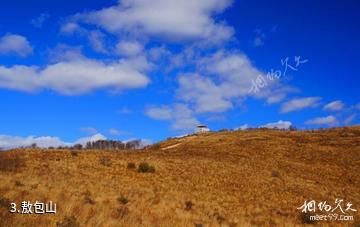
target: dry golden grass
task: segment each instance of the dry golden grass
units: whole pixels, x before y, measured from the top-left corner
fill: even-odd
[[[79,151],[76,156],[69,151],[51,150],[18,150],[0,153],[0,166],[16,155],[22,164],[8,164],[17,168],[0,167],[0,226],[57,226],[105,226],[302,226],[299,208],[306,200],[327,201],[332,204],[337,197],[353,202],[353,207],[359,211],[354,215],[355,222],[323,221],[317,224],[334,226],[355,225],[360,219],[360,127],[311,132],[291,132],[268,130],[259,130],[240,132],[221,132],[168,140],[150,149],[137,152]],[[58,204],[57,214],[31,215],[11,214],[6,204],[10,201],[19,204],[23,201],[37,201],[46,202],[51,200]],[[140,173],[137,168],[141,162],[146,162],[155,167],[155,172]]]

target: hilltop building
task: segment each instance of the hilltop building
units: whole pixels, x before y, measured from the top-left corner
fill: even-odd
[[[200,133],[210,132],[209,131],[211,130],[205,125],[198,125],[196,128],[195,132],[199,134]]]

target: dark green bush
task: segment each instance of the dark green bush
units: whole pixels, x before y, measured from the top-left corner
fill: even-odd
[[[154,173],[155,171],[155,167],[150,165],[146,162],[141,162],[143,163],[140,163],[138,168],[138,172],[143,173]]]
[[[129,201],[126,197],[122,195],[123,196],[121,196],[117,199],[119,203],[123,204],[124,205],[128,203]]]

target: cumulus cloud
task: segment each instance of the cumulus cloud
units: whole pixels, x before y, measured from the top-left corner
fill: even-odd
[[[94,31],[90,31],[88,35],[88,38],[90,42],[90,44],[95,51],[99,53],[108,53],[108,51],[104,43],[104,40],[105,36],[101,31],[95,30]]]
[[[107,138],[103,135],[99,133],[96,134],[88,137],[84,137],[79,139],[72,144],[80,144],[84,146],[85,146],[87,142],[95,142],[101,140],[106,140]]]
[[[63,34],[69,34],[67,35],[73,34],[78,31],[82,30],[82,28],[75,22],[68,22],[64,24],[63,24],[60,29],[60,32]]]
[[[245,125],[242,125],[234,129],[235,130],[245,130],[251,127],[247,124],[243,124]]]
[[[262,72],[252,65],[248,58],[244,55],[239,53],[227,53],[223,51],[219,51],[211,56],[198,59],[196,61],[199,73],[181,74],[178,78],[179,87],[177,91],[177,98],[183,101],[193,104],[197,113],[214,112],[223,112],[233,108],[235,102],[240,101],[248,96],[252,96],[260,98],[267,98],[270,94],[270,90],[275,88],[277,81],[268,81],[267,86],[260,89],[258,93],[249,93],[249,90],[252,88],[253,82],[258,76],[265,76]],[[284,96],[287,90],[278,90],[277,95]]]
[[[14,34],[7,34],[1,37],[0,38],[0,54],[11,54],[18,55],[22,57],[25,57],[31,54],[32,54],[33,50],[32,46],[31,46],[26,37],[20,35]]]
[[[294,111],[298,111],[307,108],[315,107],[319,105],[320,97],[307,97],[305,98],[300,98],[291,100],[283,104],[281,110],[282,113],[286,113]]]
[[[268,123],[259,127],[262,128],[268,128],[275,129],[273,128],[282,129],[291,129],[289,128],[293,125],[292,124],[290,121],[286,121],[280,120],[277,122]]]
[[[335,116],[331,115],[324,117],[320,117],[309,120],[305,122],[305,124],[312,125],[324,125],[333,126],[337,124],[338,124],[338,122]]]
[[[355,109],[360,110],[360,103],[359,103],[355,105]]]
[[[62,30],[68,31],[72,31],[74,26],[75,22],[93,24],[101,27],[112,33],[138,35],[147,35],[170,39],[175,41],[192,40],[197,39],[210,40],[215,43],[229,39],[233,34],[233,28],[225,24],[225,22],[215,20],[214,17],[222,12],[232,4],[232,0],[199,0],[195,1],[189,0],[178,1],[174,0],[155,0],[151,1],[137,0],[128,0],[124,1],[119,1],[118,5],[113,6],[99,10],[73,16],[71,24],[67,24]]]
[[[193,116],[193,112],[192,111],[187,105],[183,104],[176,104],[172,106],[165,106],[151,107],[146,110],[145,113],[150,118],[158,120],[162,120],[171,122],[171,128],[174,130],[192,130],[196,127],[195,126],[199,124],[199,121]]]
[[[132,41],[122,41],[118,43],[116,47],[118,54],[125,56],[134,56],[138,55],[142,52],[143,48],[142,44],[138,43],[140,42]]]
[[[42,136],[38,137],[34,136],[22,137],[18,136],[0,135],[0,148],[4,149],[8,149],[22,147],[27,147],[32,145],[36,143],[37,147],[46,148],[51,147],[68,146],[72,146],[76,144],[80,144],[84,145],[89,141],[93,142],[99,140],[104,140],[107,138],[100,134],[95,134],[95,135],[88,137],[81,138],[74,142],[66,142],[57,137],[47,136]]]
[[[342,101],[338,100],[336,101],[334,101],[329,103],[325,105],[323,109],[325,110],[332,111],[338,111],[342,110],[345,106],[345,105]]]
[[[31,92],[43,89],[50,89],[66,95],[78,95],[87,93],[95,90],[107,88],[117,90],[136,88],[140,88],[145,86],[149,83],[149,79],[143,72],[150,68],[146,59],[141,58],[129,60],[122,60],[110,63],[106,63],[96,60],[81,58],[68,61],[64,61],[49,65],[44,68],[40,68],[33,66],[16,65],[11,67],[0,66],[0,87],[17,90]]]
[[[253,41],[253,45],[256,47],[259,47],[264,45],[265,34],[259,29],[256,29],[255,32],[255,37]]]
[[[47,147],[54,146],[52,147],[65,146],[69,146],[70,144],[63,141],[57,137],[52,137],[48,136],[38,137],[31,136],[27,137],[12,136],[4,135],[0,135],[0,148],[7,149],[19,147],[25,147],[30,146],[35,143],[39,147]]]
[[[349,125],[356,119],[357,115],[357,114],[354,113],[348,116],[344,119],[344,123],[345,125]]]
[[[45,22],[45,21],[49,19],[50,15],[47,13],[43,13],[41,14],[37,17],[33,19],[32,19],[30,23],[35,27],[37,28],[41,28]]]

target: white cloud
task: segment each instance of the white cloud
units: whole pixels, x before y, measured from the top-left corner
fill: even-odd
[[[90,31],[88,35],[88,38],[90,42],[90,44],[95,51],[99,53],[108,53],[108,51],[106,47],[105,46],[104,41],[105,35],[101,32],[97,30],[93,31]]]
[[[253,41],[253,43],[255,47],[259,47],[264,45],[265,34],[259,29],[256,29],[255,32],[255,37]]]
[[[183,100],[188,102],[195,103],[197,112],[201,113],[204,112],[223,112],[233,107],[230,100],[225,96],[224,91],[221,87],[217,85],[210,79],[206,77],[202,76],[198,74],[181,75],[178,80],[180,88],[177,92],[178,97]]]
[[[275,89],[277,84],[277,81],[269,81],[268,86],[263,88],[256,94],[248,93],[252,86],[252,81],[260,75],[264,74],[254,66],[251,63],[245,55],[238,53],[227,53],[220,51],[211,56],[198,59],[195,60],[198,68],[198,73],[180,75],[178,78],[179,87],[177,91],[177,96],[180,100],[194,104],[197,113],[212,112],[223,112],[233,108],[234,104],[249,96],[254,96],[260,98],[267,98],[266,94],[270,94],[270,90]],[[277,90],[279,91],[275,94],[284,96],[287,90]]]
[[[85,146],[87,142],[95,142],[99,140],[106,140],[107,138],[103,135],[99,133],[96,134],[88,137],[84,137],[79,139],[72,144],[80,144],[84,146]]]
[[[269,128],[274,129],[272,128],[283,129],[290,129],[290,128],[292,125],[293,124],[289,121],[285,121],[279,120],[278,122],[268,123],[264,125],[260,126],[260,128]]]
[[[360,103],[359,103],[355,105],[355,109],[360,110]]]
[[[79,139],[74,142],[66,142],[57,137],[47,136],[42,136],[38,137],[34,136],[22,137],[18,136],[0,135],[0,148],[3,149],[8,149],[22,147],[28,147],[36,143],[37,147],[46,148],[51,147],[68,146],[72,146],[76,144],[79,144],[86,145],[86,143],[90,141],[93,142],[99,140],[106,140],[106,137],[101,134],[95,134],[95,135],[88,137],[81,138]]]
[[[33,49],[30,44],[26,38],[20,35],[12,34],[7,34],[1,37],[0,38],[0,54],[14,54],[23,57],[27,56],[33,53]]]
[[[291,100],[283,104],[281,110],[282,113],[286,113],[294,111],[298,111],[306,108],[315,107],[319,105],[320,97],[307,97],[305,98],[300,98]]]
[[[167,106],[151,107],[146,110],[145,113],[148,117],[158,120],[163,120],[171,122],[171,128],[174,130],[192,130],[196,127],[195,126],[199,124],[199,121],[193,116],[193,112],[189,109],[187,105],[183,104],[176,104],[172,106]]]
[[[49,19],[50,15],[47,13],[43,13],[41,14],[37,17],[30,21],[32,22],[30,22],[34,27],[38,28],[41,28],[47,19]]]
[[[232,0],[199,0],[195,1],[189,0],[178,1],[174,0],[154,0],[150,1],[138,0],[127,0],[125,1],[119,1],[118,5],[106,8],[88,13],[75,15],[72,19],[76,21],[98,25],[110,32],[115,33],[123,33],[138,36],[142,34],[166,38],[173,40],[192,40],[196,39],[211,40],[211,42],[219,42],[229,39],[233,33],[233,28],[227,25],[223,22],[214,20],[214,16],[221,13],[232,4]],[[70,29],[62,29],[65,30],[72,30]]]
[[[38,147],[48,147],[52,146],[55,147],[62,146],[66,146],[70,145],[70,143],[66,143],[61,140],[57,137],[52,137],[48,136],[38,137],[31,136],[27,137],[12,136],[4,135],[0,135],[0,148],[8,149],[10,148],[23,147],[30,146],[35,143],[36,143]]]
[[[278,103],[283,100],[286,96],[286,93],[278,93],[276,94],[271,95],[266,99],[268,100],[266,100],[268,104],[271,104]]]
[[[345,106],[345,105],[342,101],[338,100],[336,101],[334,101],[329,103],[325,105],[323,109],[325,110],[332,111],[338,111],[342,110]]]
[[[133,41],[122,41],[118,43],[116,47],[117,51],[120,55],[127,56],[134,56],[138,55],[143,51],[143,47],[139,42]]]
[[[64,34],[72,34],[78,31],[82,30],[80,26],[75,22],[68,22],[64,24],[63,24],[60,29],[60,32]]]
[[[149,108],[145,111],[146,115],[150,117],[151,118],[158,120],[170,120],[172,117],[172,110],[170,107],[166,106],[160,106],[158,107],[153,107]]]
[[[357,114],[354,113],[350,115],[344,119],[344,123],[345,125],[349,125],[356,119],[357,115]]]
[[[337,117],[335,117],[331,115],[324,117],[320,117],[309,120],[305,122],[305,124],[312,125],[325,125],[332,126],[338,124],[338,122],[336,118]]]
[[[42,69],[32,66],[16,66],[8,67],[0,66],[0,87],[29,92],[44,89],[50,89],[66,95],[78,95],[90,92],[99,89],[109,89],[118,90],[145,87],[149,82],[149,78],[143,72],[147,70],[150,66],[145,59],[141,58],[129,60],[123,60],[111,63],[104,63],[100,61],[83,58],[81,59],[74,59],[70,61],[64,61],[49,65]]]
[[[243,124],[245,125],[241,125],[241,126],[234,129],[235,130],[245,130],[251,127],[247,124]]]

